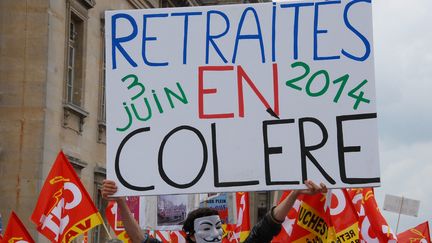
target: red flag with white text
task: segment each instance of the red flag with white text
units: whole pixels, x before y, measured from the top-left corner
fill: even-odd
[[[237,192],[236,194],[237,224],[231,224],[225,225],[225,234],[223,239],[223,243],[234,243],[243,242],[247,238],[249,234],[251,229],[250,225],[249,200],[249,192]]]
[[[431,243],[431,240],[429,226],[428,221],[425,222],[415,227],[398,234],[397,236],[398,240],[399,243]]]
[[[31,216],[31,220],[37,225],[37,230],[43,235],[53,242],[70,242],[79,235],[84,233],[103,222],[99,213],[76,173],[63,152],[60,151],[46,179],[41,191],[35,208]]]
[[[25,227],[16,214],[12,211],[11,215],[10,216],[6,230],[3,236],[2,242],[8,243],[9,242],[33,243],[35,242]]]
[[[247,192],[237,192],[236,195],[237,220],[237,222],[232,235],[236,240],[237,238],[238,242],[242,242],[247,238],[249,234],[251,229],[250,224],[250,218],[249,193]]]
[[[281,233],[273,239],[272,243],[301,242],[351,242],[359,239],[358,226],[358,217],[353,206],[346,190],[342,189],[332,189],[327,194],[305,195],[300,195],[289,212],[283,223]],[[290,192],[285,192],[281,200],[288,196]]]
[[[291,210],[289,211],[287,216],[282,224],[282,231],[271,241],[274,243],[299,242],[314,241],[325,241],[328,237],[329,220],[326,213],[324,212],[325,194],[319,194],[311,196],[300,195],[295,202]],[[316,228],[316,233],[311,232],[307,227],[305,228],[302,222],[304,218],[305,213],[307,213],[319,227],[312,225],[312,228]],[[286,191],[282,196],[280,202],[282,202],[292,191]],[[308,203],[309,200],[312,203]]]
[[[348,192],[346,189],[333,189],[329,191],[331,191],[333,195],[332,196],[330,205],[330,219],[332,227],[334,228],[335,238],[337,242],[354,242],[358,241],[360,237],[358,221],[359,220],[358,215],[352,202]]]
[[[234,230],[236,225],[232,224],[224,224],[222,225],[224,233],[222,237],[222,243],[237,243],[238,241],[235,236],[234,234]]]
[[[396,238],[390,227],[387,223],[385,218],[382,215],[376,202],[373,188],[359,188],[357,189],[351,189],[349,192],[352,201],[354,205],[359,216],[359,226],[360,232],[361,242],[396,242]]]
[[[117,208],[118,207],[117,202],[113,201],[109,201],[107,207],[105,211],[105,216],[107,220],[109,225],[110,225],[118,239],[122,240],[125,243],[131,243],[131,241],[125,230],[126,229],[118,229],[116,226],[116,215],[118,211]]]

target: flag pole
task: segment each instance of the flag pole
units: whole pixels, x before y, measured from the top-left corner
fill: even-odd
[[[109,231],[105,223],[105,222],[102,217],[100,213],[98,213],[100,219],[107,235],[108,235],[110,241],[111,240],[113,239],[110,233],[109,232]]]
[[[104,221],[103,223],[102,223],[105,230],[109,238],[109,240],[112,240],[113,239],[111,235],[108,230],[106,225]]]
[[[398,217],[396,231],[396,236],[398,232],[398,228],[401,214],[401,213],[404,200],[404,197],[402,196],[401,204],[400,207]]]

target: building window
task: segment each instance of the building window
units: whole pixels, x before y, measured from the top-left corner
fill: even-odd
[[[191,6],[189,0],[162,0],[162,7],[182,7]]]
[[[89,3],[75,0],[67,0],[67,13],[68,19],[66,27],[65,68],[64,112],[63,126],[71,129],[80,134],[83,132],[84,119],[90,114],[84,110],[84,94],[85,66],[86,32],[87,14]]]
[[[66,99],[68,103],[73,103],[73,82],[74,78],[75,50],[75,43],[76,35],[76,26],[74,22],[70,22],[70,26],[68,42],[68,59],[67,64],[66,91]]]
[[[80,18],[73,12],[71,12],[70,17],[68,37],[67,65],[66,88],[66,102],[77,106],[82,107],[83,101],[83,47],[84,35],[83,31],[84,21]]]
[[[160,0],[128,0],[132,5],[134,7],[138,9],[154,8],[160,6],[160,5],[159,1],[162,1]]]
[[[106,80],[105,71],[106,61],[105,50],[105,46],[104,35],[105,37],[104,26],[105,22],[103,18],[101,21],[101,56],[100,80],[99,99],[98,125],[98,142],[103,143],[105,143],[106,139],[106,93],[105,88]]]
[[[106,121],[106,100],[105,85],[106,81],[105,74],[105,51],[103,51],[103,59],[101,79],[100,92],[100,103],[99,120],[101,123],[105,123]]]

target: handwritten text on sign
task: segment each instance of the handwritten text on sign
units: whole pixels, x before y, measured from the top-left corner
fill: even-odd
[[[348,1],[309,1],[182,8],[111,11],[106,12],[106,48],[107,146],[108,177],[118,182],[120,195],[142,195],[303,188],[305,178],[325,183],[331,187],[360,186],[378,186],[380,180],[379,175],[372,33],[371,0],[352,0]]]

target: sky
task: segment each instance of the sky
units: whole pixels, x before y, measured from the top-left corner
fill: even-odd
[[[432,25],[432,16],[429,11],[432,10],[432,0],[372,0],[373,11],[374,45],[377,108],[379,129],[379,142],[381,177],[381,187],[375,189],[377,202],[390,227],[395,231],[402,232],[428,220],[432,227]],[[382,210],[386,193],[388,194],[421,201],[418,217],[401,215],[399,224],[397,227],[398,214]],[[289,0],[272,0],[278,2]]]
[[[428,11],[432,10],[432,0],[416,0],[412,1],[398,0],[375,0],[373,4],[373,10],[375,65],[378,116],[382,187],[375,190],[378,204],[382,210],[385,194],[400,196],[420,201],[419,217],[401,216],[399,228],[399,232],[415,226],[427,220],[432,225],[432,95],[432,26],[432,16]],[[384,216],[395,232],[398,217],[396,213],[383,211]]]

